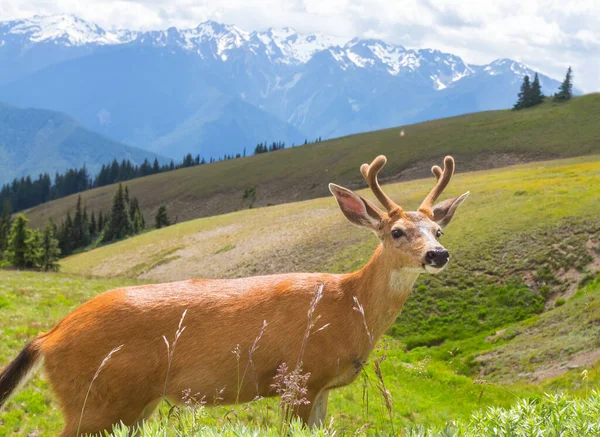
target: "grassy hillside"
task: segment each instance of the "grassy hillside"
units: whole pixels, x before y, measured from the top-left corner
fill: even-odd
[[[596,117],[600,110],[600,94],[591,94],[576,98],[565,104],[546,103],[535,108],[519,111],[490,111],[345,137],[272,153],[196,167],[148,177],[128,182],[131,193],[138,197],[148,220],[153,218],[159,205],[166,204],[172,216],[182,221],[260,206],[308,199],[327,195],[327,183],[333,181],[351,187],[366,186],[357,170],[359,164],[370,160],[378,154],[386,154],[390,160],[384,176],[389,180],[405,180],[428,176],[432,160],[439,161],[445,154],[452,153],[459,163],[459,171],[493,168],[527,161],[586,155],[600,152],[600,129]],[[75,204],[75,197],[70,197],[39,206],[27,212],[34,225],[41,225],[47,218],[62,219]],[[115,187],[109,186],[83,193],[83,197],[90,210],[108,210]],[[255,196],[244,196],[245,191],[255,188]]]
[[[11,181],[16,177],[29,176],[36,177],[40,173],[47,172],[53,177],[56,171],[63,171],[69,168],[80,168],[86,164],[90,174],[94,175],[100,170],[100,166],[116,159],[128,159],[136,163],[142,163],[145,158],[152,160],[158,155],[119,143],[87,129],[71,118],[59,112],[32,108],[18,108],[0,103],[0,185]]]
[[[467,420],[474,411],[487,406],[510,406],[522,398],[539,398],[543,392],[568,388],[574,396],[585,396],[600,385],[599,355],[600,321],[600,188],[600,155],[458,174],[444,196],[452,196],[468,190],[472,193],[442,238],[452,255],[451,266],[438,276],[423,276],[385,342],[379,346],[374,358],[387,356],[380,366],[393,399],[392,420],[396,431],[410,425],[441,426],[450,421]],[[377,241],[371,234],[346,223],[332,196],[308,201],[249,210],[195,220],[145,234],[64,259],[62,274],[49,274],[0,271],[0,329],[6,341],[0,344],[0,366],[4,366],[35,333],[46,330],[76,305],[104,290],[141,281],[165,281],[197,276],[236,277],[251,274],[306,270],[349,271],[365,264]],[[371,434],[390,435],[392,426],[378,389],[372,360],[361,377],[352,385],[334,392],[329,404],[337,433],[348,436],[369,422]],[[55,435],[62,422],[44,378],[35,378],[0,412],[0,435]],[[219,428],[234,419],[234,424],[276,424],[279,418],[274,400],[242,407],[207,409],[200,424]],[[430,179],[387,185],[385,191],[407,208],[415,208],[434,182]]]
[[[501,169],[456,175],[444,196],[450,197],[470,190],[471,195],[447,230],[442,242],[452,255],[451,265],[439,276],[422,275],[398,322],[390,331],[410,349],[462,340],[532,316],[553,307],[574,294],[580,284],[600,269],[600,156],[522,165]],[[332,196],[303,202],[242,211],[183,223],[70,257],[61,262],[63,270],[70,273],[109,277],[120,276],[160,282],[196,277],[234,277],[290,271],[322,271],[345,272],[360,268],[369,258],[377,242],[370,232],[353,227],[341,214]],[[386,186],[386,191],[405,208],[415,209],[433,183],[431,178]],[[467,351],[461,350],[460,371],[470,373],[478,365]],[[373,198],[366,189],[361,194]]]

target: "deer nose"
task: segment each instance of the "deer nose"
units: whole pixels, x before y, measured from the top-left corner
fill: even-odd
[[[445,249],[437,249],[431,250],[426,252],[425,256],[425,260],[427,264],[437,267],[442,267],[448,263],[450,257],[449,252]]]

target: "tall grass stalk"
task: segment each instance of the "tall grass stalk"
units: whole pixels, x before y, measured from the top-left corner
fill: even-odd
[[[76,437],[79,437],[85,409],[90,392],[92,387],[94,383],[98,377],[101,371],[109,361],[113,354],[121,350],[124,345],[121,345],[111,350],[108,354],[103,360],[97,370],[89,386],[85,396],[77,428]]]
[[[185,317],[187,313],[187,308],[183,312],[179,322],[178,328],[175,334],[175,338],[172,344],[169,343],[165,335],[163,335],[163,339],[166,345],[167,349],[167,357],[168,359],[167,370],[165,378],[162,396],[165,400],[166,394],[168,381],[170,370],[172,364],[175,351],[176,345],[183,332],[184,332],[186,327],[182,325]]]
[[[355,303],[353,310],[359,312],[362,318],[363,324],[364,327],[371,346],[373,346],[373,337],[371,332],[368,326],[364,309],[362,305],[356,296],[352,296]]]

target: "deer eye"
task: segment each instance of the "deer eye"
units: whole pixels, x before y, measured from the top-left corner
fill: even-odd
[[[440,229],[438,229],[436,233],[436,237],[439,238],[443,235],[444,235],[443,231]]]
[[[403,231],[400,229],[395,229],[391,231],[391,234],[394,239],[397,239],[402,237],[405,235]]]

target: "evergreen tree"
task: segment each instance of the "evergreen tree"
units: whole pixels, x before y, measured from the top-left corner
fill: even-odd
[[[63,223],[62,223],[57,236],[59,241],[59,246],[63,255],[70,255],[75,247],[72,240],[73,228],[73,222],[69,211],[65,220]]]
[[[570,66],[569,66],[564,80],[559,88],[559,90],[554,96],[554,101],[561,102],[567,101],[572,98],[573,85],[572,82],[572,70]]]
[[[531,106],[531,87],[529,75],[525,75],[520,91],[518,95],[518,99],[514,106],[513,105],[513,110],[517,110],[525,108]]]
[[[98,232],[98,226],[96,220],[94,211],[93,210],[90,218],[89,229],[89,235],[92,237],[96,236]]]
[[[98,215],[97,234],[101,234],[104,228],[104,216],[101,211]]]
[[[167,210],[166,206],[162,205],[159,208],[155,217],[155,228],[158,229],[171,225],[168,217]]]
[[[133,233],[133,227],[129,211],[129,207],[126,195],[126,189],[124,189],[122,184],[120,183],[116,192],[113,198],[113,203],[110,216],[110,219],[106,225],[106,229],[104,235],[104,241],[111,241],[121,239]]]
[[[145,229],[145,222],[143,216],[140,209],[138,200],[135,196],[131,201],[130,210],[130,217],[132,221],[134,234],[137,234],[141,232]]]
[[[22,269],[27,267],[28,257],[27,241],[30,236],[30,231],[27,227],[28,220],[20,213],[14,220],[11,226],[8,244],[8,260],[16,268]]]
[[[545,97],[542,92],[538,74],[539,73],[535,73],[534,79],[531,86],[531,91],[530,106],[534,106],[542,103]]]
[[[8,199],[4,199],[2,210],[2,214],[0,217],[0,260],[3,259],[8,246],[9,237],[12,221],[11,215],[12,213],[12,207]]]
[[[41,268],[42,258],[42,242],[43,238],[42,234],[39,230],[35,229],[31,230],[27,229],[28,236],[25,242],[25,268],[33,268],[37,269]]]
[[[55,227],[51,221],[49,220],[46,224],[41,235],[41,239],[38,250],[37,261],[39,268],[45,271],[51,270],[56,271],[58,270],[58,266],[57,261],[61,253],[58,241],[55,234]]]
[[[86,229],[86,225],[82,208],[81,200],[81,196],[78,197],[76,205],[75,214],[73,220],[73,224],[71,232],[71,243],[74,248],[80,247],[86,245],[85,236],[87,234]]]
[[[155,158],[153,164],[153,173],[155,173],[155,174],[160,172],[160,168],[159,163],[157,158]]]

